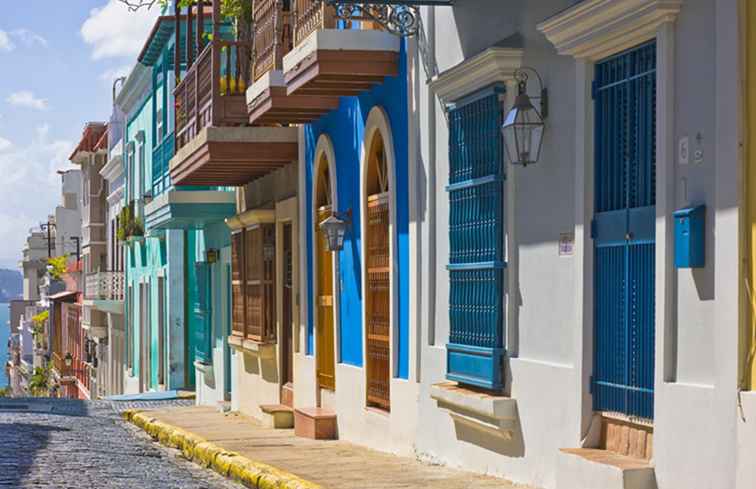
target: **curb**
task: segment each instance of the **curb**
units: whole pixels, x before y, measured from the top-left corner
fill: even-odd
[[[180,450],[184,457],[205,468],[211,468],[220,474],[240,482],[247,487],[254,489],[322,489],[321,486],[266,464],[253,461],[235,452],[226,450],[194,434],[158,420],[148,413],[133,409],[122,412],[123,418],[146,432],[154,439],[166,446]]]

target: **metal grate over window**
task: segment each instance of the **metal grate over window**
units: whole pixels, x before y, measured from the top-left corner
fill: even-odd
[[[448,269],[450,273],[450,331],[447,349],[447,378],[462,383],[495,390],[503,388],[504,322],[504,186],[503,144],[500,131],[504,116],[501,98],[505,88],[497,84],[449,107],[449,183],[447,190],[449,197],[449,230],[450,248]]]

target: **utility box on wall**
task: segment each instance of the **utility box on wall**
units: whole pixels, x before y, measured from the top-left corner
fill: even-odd
[[[700,268],[705,266],[705,217],[706,209],[705,205],[697,206],[678,210],[674,212],[675,248],[675,266],[678,268]]]

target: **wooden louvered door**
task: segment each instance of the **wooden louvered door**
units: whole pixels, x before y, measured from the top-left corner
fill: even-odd
[[[293,382],[293,294],[293,260],[292,237],[292,224],[289,222],[283,224],[282,229],[283,280],[282,287],[282,323],[281,352],[282,360],[281,383],[283,385]]]
[[[317,323],[316,348],[318,385],[322,389],[335,390],[335,353],[333,279],[333,271],[332,252],[328,250],[325,238],[319,224],[331,215],[331,206],[322,206],[317,212],[316,238],[317,254]]]
[[[271,224],[262,224],[247,229],[245,233],[245,254],[246,270],[245,274],[246,288],[246,338],[257,342],[268,343],[276,340],[275,285],[275,226]]]
[[[389,207],[388,192],[369,196],[367,207],[368,233],[367,237],[367,286],[366,305],[367,399],[368,405],[390,410],[390,257],[389,234]]]
[[[244,274],[245,270],[244,253],[244,232],[240,231],[233,234],[231,239],[232,247],[232,336],[243,339],[245,336],[245,313],[246,309],[245,296],[245,285]]]

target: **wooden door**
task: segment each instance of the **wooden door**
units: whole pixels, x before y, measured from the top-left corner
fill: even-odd
[[[366,303],[367,401],[368,405],[388,410],[390,406],[390,262],[389,227],[389,205],[388,192],[368,196],[367,211],[368,228],[367,241],[367,288]]]
[[[283,236],[282,248],[283,272],[282,295],[282,321],[281,354],[282,360],[281,381],[282,385],[293,382],[293,272],[292,233],[292,224],[288,222],[283,224],[282,232]]]
[[[325,237],[318,225],[331,215],[331,206],[327,205],[319,208],[317,212],[316,231],[317,266],[317,323],[316,346],[318,386],[324,389],[335,390],[335,354],[333,276],[333,265],[332,252],[328,250]]]

